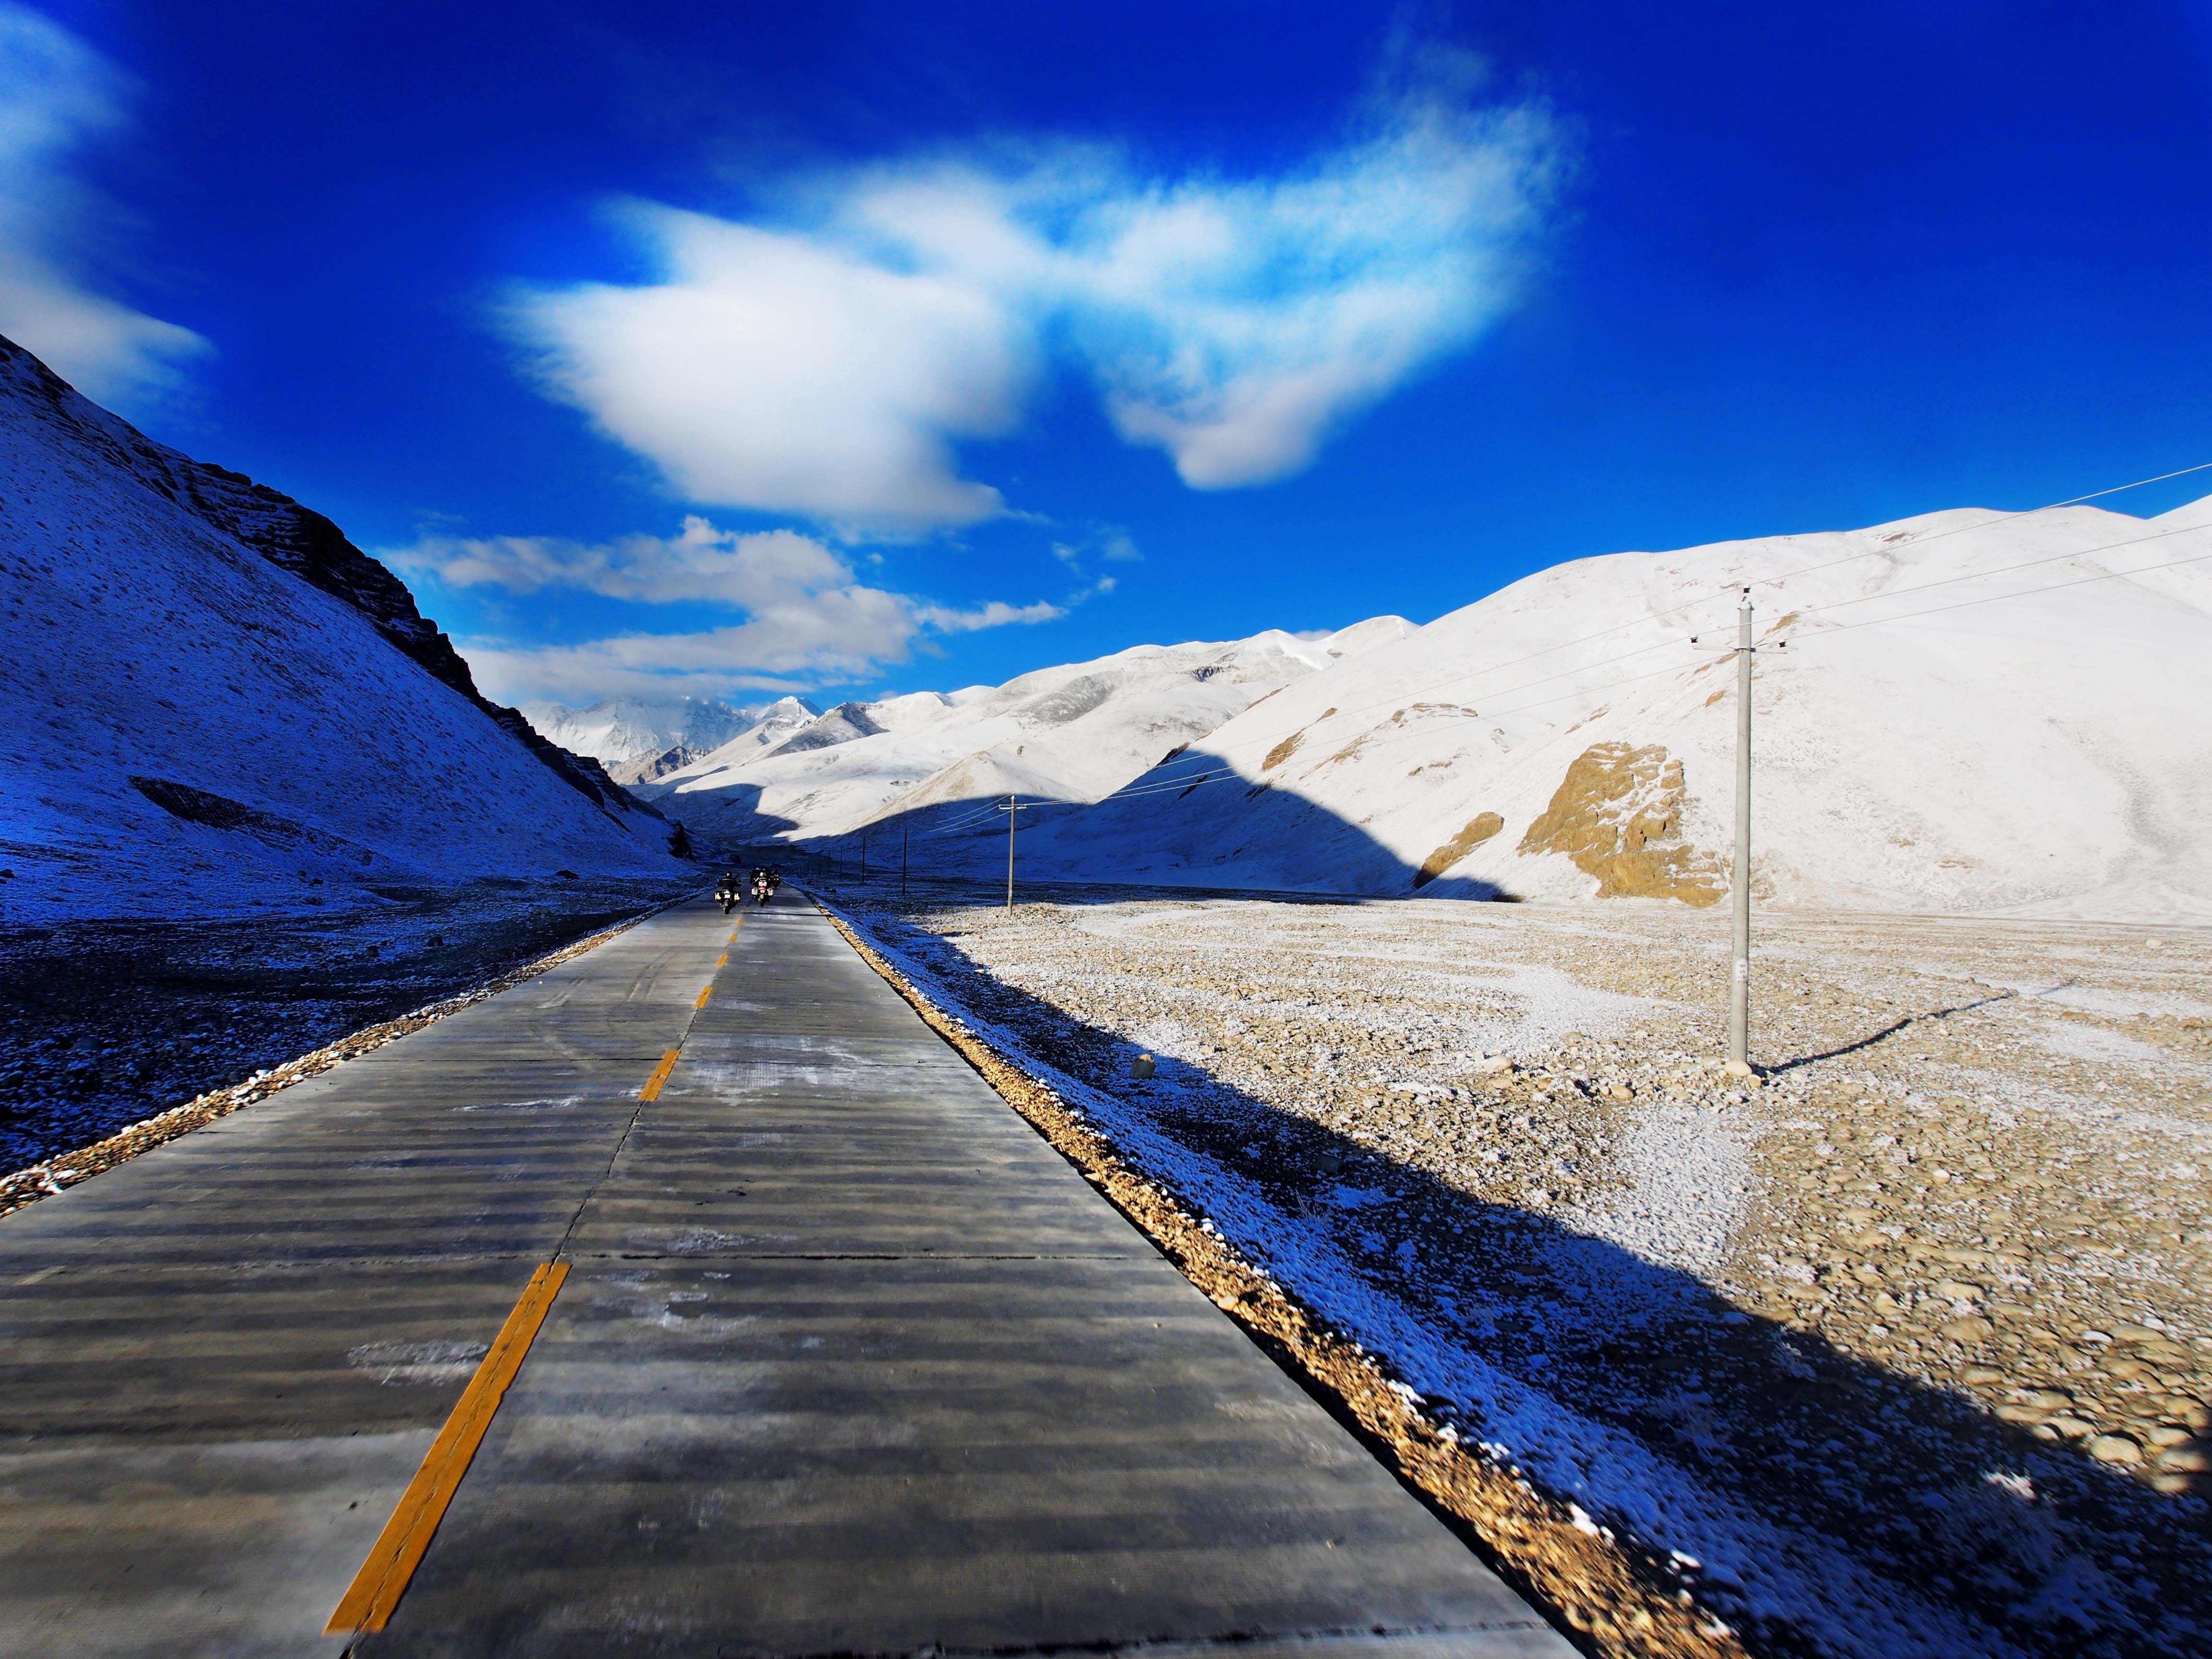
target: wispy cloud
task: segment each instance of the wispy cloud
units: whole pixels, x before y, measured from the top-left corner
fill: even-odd
[[[126,130],[130,82],[122,73],[74,35],[33,10],[0,0],[0,331],[32,350],[90,397],[128,409],[153,402],[181,383],[183,367],[211,348],[193,331],[148,315],[100,294],[87,271],[94,248],[112,234],[121,210],[70,173],[70,162],[88,143]]]
[[[1018,607],[1001,601],[991,601],[980,607],[961,610],[933,605],[920,608],[915,613],[918,620],[937,630],[948,633],[970,632],[1011,624],[1032,624],[1060,619],[1068,614],[1066,606],[1042,601]]]
[[[592,701],[608,696],[723,696],[743,690],[787,690],[870,678],[886,664],[906,661],[927,636],[1057,620],[1066,608],[1049,603],[950,607],[860,583],[846,559],[818,540],[788,530],[748,533],[721,530],[692,514],[672,538],[634,535],[598,544],[556,538],[431,536],[379,556],[402,571],[453,588],[493,588],[520,595],[563,590],[647,605],[708,606],[744,613],[742,620],[693,631],[635,633],[576,644],[544,647],[491,640],[468,641],[461,647],[487,690],[495,696]]]
[[[1087,374],[1123,438],[1167,451],[1185,482],[1201,489],[1261,484],[1301,471],[1341,424],[1481,331],[1515,301],[1561,168],[1558,125],[1539,104],[1482,105],[1466,60],[1430,54],[1372,96],[1339,143],[1279,176],[1163,175],[1121,149],[1050,142],[1006,143],[788,181],[775,223],[741,223],[645,202],[622,204],[619,218],[659,269],[653,282],[520,289],[510,315],[544,386],[662,471],[688,499],[799,513],[828,525],[884,532],[971,523],[1006,510],[997,489],[960,475],[955,444],[1015,430],[1036,385],[1055,360]]]
[[[1141,562],[1143,556],[1128,531],[1116,526],[1094,526],[1087,535],[1077,541],[1053,543],[1050,549],[1054,556],[1077,575],[1083,576],[1087,561],[1093,557],[1108,562]]]

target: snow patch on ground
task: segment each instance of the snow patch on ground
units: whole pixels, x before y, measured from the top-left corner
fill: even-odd
[[[1707,1279],[1718,1276],[1745,1215],[1751,1188],[1750,1134],[1729,1125],[1717,1111],[1662,1102],[1644,1108],[1642,1120],[1628,1138],[1620,1161],[1632,1182],[1599,1210],[1571,1212],[1572,1223],[1647,1260],[1666,1264]]]

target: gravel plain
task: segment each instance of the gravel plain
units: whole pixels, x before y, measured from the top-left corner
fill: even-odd
[[[1647,1546],[1699,1531],[1702,1553],[1675,1548],[1686,1590],[1729,1620],[1754,1652],[1875,1651],[1750,1545],[1732,1562],[1717,1514],[1832,1549],[1893,1599],[1920,1651],[2128,1654],[2212,1652],[2212,937],[2205,930],[1778,913],[1759,921],[1753,1080],[1723,1071],[1727,917],[1643,900],[1569,907],[1353,902],[1055,888],[1009,911],[948,888],[896,893],[848,884],[827,897],[1029,1054],[1134,1110],[1297,1224],[1318,1224],[1370,1287],[1535,1392],[1564,1424],[1552,1462],[1463,1401],[1459,1421]],[[1624,1431],[1656,1460],[1640,1474],[1571,1451]],[[1297,1294],[1297,1263],[1269,1264]]]

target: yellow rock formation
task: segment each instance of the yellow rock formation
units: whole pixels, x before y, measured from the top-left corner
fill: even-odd
[[[1484,811],[1468,822],[1454,837],[1427,856],[1413,878],[1415,890],[1425,885],[1468,855],[1474,848],[1495,836],[1504,827],[1504,819],[1496,812]]]
[[[1532,823],[1516,850],[1522,854],[1562,853],[1599,882],[1598,896],[1670,897],[1699,908],[1717,903],[1727,890],[1724,870],[1718,860],[1689,845],[1680,834],[1680,809],[1686,795],[1682,763],[1668,757],[1664,748],[1608,742],[1593,745],[1572,762],[1545,812]]]

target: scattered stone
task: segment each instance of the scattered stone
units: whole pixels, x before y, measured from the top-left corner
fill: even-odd
[[[2125,1435],[2108,1433],[2096,1436],[2088,1440],[2086,1449],[2091,1456],[2101,1462],[2115,1466],[2131,1467],[2142,1462],[2142,1449],[2136,1440]]]
[[[1663,1379],[1686,1401],[1676,1437],[1715,1437],[1806,1492],[1813,1508],[1926,1478],[1977,1480],[1960,1456],[2006,1458],[1993,1434],[2087,1449],[2163,1494],[2205,1493],[2212,1474],[2194,1461],[2212,1438],[2212,1185],[2192,1138],[2212,1125],[2212,1030],[2116,1012],[2139,998],[2212,995],[2127,949],[2130,938],[2084,927],[2059,945],[2032,928],[1945,923],[1783,922],[1759,1026],[1764,1080],[1696,1057],[1722,1052],[1723,1007],[1708,994],[1715,945],[1671,913],[1607,912],[1604,928],[1532,908],[1401,914],[1378,907],[1089,893],[1006,927],[974,928],[960,903],[907,917],[974,965],[978,1012],[1018,1027],[1061,1018],[1120,1042],[1200,1054],[1222,1098],[1130,1091],[1171,1134],[1244,1136],[1237,1111],[1302,1118],[1443,1192],[1437,1198],[1311,1212],[1374,1260],[1413,1237],[1420,1267],[1455,1261],[1453,1297],[1534,1316],[1498,1328],[1496,1362],[1597,1396],[1644,1362],[1638,1344],[1565,1347],[1550,1320],[1559,1291],[1518,1249],[1498,1255],[1498,1283],[1479,1286],[1492,1218],[1453,1205],[1558,1213],[1568,1227],[1662,1257],[1685,1218],[1678,1188],[1720,1220],[1705,1255],[1675,1262],[1749,1313],[1863,1370],[1867,1392],[1832,1400],[1824,1381],[1774,1389],[1772,1363],[1748,1353],[1720,1366],[1684,1351]],[[1973,1397],[1994,1443],[1978,1449],[1877,1403],[1888,1389],[1911,1399],[1934,1386]],[[2158,1553],[2090,1525],[2065,1546],[2134,1601]],[[1564,986],[1557,1012],[1517,978],[1524,968],[1635,1004],[1588,1014]],[[2080,996],[1960,995],[1968,969],[1982,981],[2021,988],[2069,975]],[[1894,1565],[1953,1577],[1958,1595],[1982,1595],[1981,1567],[1916,1559]],[[1682,1157],[1707,1135],[1742,1149],[1709,1170]],[[1502,1048],[1520,1057],[1519,1070],[1490,1070]]]

